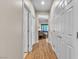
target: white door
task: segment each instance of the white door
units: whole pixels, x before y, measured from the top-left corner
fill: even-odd
[[[29,45],[28,41],[29,37],[28,39],[29,34],[28,36],[29,31],[28,33],[29,28],[28,30],[28,26],[29,22],[28,24],[29,17],[29,13],[28,9],[24,6],[23,13],[23,19],[24,17],[23,22],[23,53],[26,52],[24,53],[28,52],[29,48],[28,50],[28,43]]]
[[[32,49],[32,45],[35,44],[36,41],[35,36],[36,31],[35,30],[35,19],[31,13],[29,11],[29,23],[28,21],[29,24],[28,29],[29,27],[28,31],[29,29],[29,40],[28,38],[29,44],[29,50],[31,53]]]
[[[50,23],[49,24],[50,29],[49,34],[49,40],[52,44],[53,45],[55,46],[55,50],[58,57],[58,59],[77,59],[77,54],[78,56],[77,51],[78,53],[77,49],[78,45],[77,47],[78,43],[77,45],[78,42],[77,37],[77,31],[78,33],[77,28],[77,23],[78,25],[77,20],[78,22],[77,15],[77,0],[62,0],[61,1],[59,4],[61,6],[57,6],[53,14],[51,11],[51,18],[49,20]],[[62,5],[61,3],[63,1]],[[55,16],[52,16],[53,15]]]

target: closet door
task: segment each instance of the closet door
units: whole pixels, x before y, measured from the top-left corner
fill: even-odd
[[[27,8],[24,7],[23,11],[24,9],[23,14],[23,18],[24,16],[23,23],[23,52],[26,52],[24,53],[28,52],[29,48],[28,50],[28,43],[29,45],[28,41],[29,37],[28,39],[29,34],[28,36],[29,31],[27,30],[29,30],[28,26],[29,22],[28,24],[29,18],[29,13],[27,9]]]
[[[32,17],[32,45],[35,44],[36,40],[36,36],[35,25],[35,19],[36,18]]]
[[[28,21],[29,25],[29,28],[28,26],[29,30],[28,28],[29,32],[29,40],[28,38],[29,42],[29,50],[31,53],[32,49],[32,45],[35,44],[36,40],[35,39],[35,32],[36,34],[35,27],[35,18],[31,15],[33,14],[29,13],[29,23]]]
[[[29,34],[28,38],[28,41],[29,45],[28,43],[29,53],[32,49],[32,16],[30,12],[29,13],[29,17],[28,24],[29,22],[28,27],[28,32],[29,30],[28,36]]]
[[[77,9],[77,0],[62,0],[65,1],[60,5],[63,5],[63,7],[59,7],[55,8],[59,10],[56,11],[55,9],[54,13],[56,13],[61,12],[57,15],[54,15],[55,16],[51,18],[53,19],[50,19],[51,22],[49,24],[50,28],[49,35],[50,42],[53,42],[51,43],[55,46],[55,50],[58,57],[58,59],[77,59],[78,55],[77,57],[78,53],[77,55],[78,51],[77,49],[78,45],[77,34],[78,30],[77,29],[78,25],[77,27],[78,23],[78,19],[77,15],[78,17],[77,12],[78,12]],[[64,4],[65,2],[66,1],[67,5]],[[51,14],[53,15],[53,13]],[[53,29],[54,27],[54,31]],[[59,9],[60,8],[62,9]]]

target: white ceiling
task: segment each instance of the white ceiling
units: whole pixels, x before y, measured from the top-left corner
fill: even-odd
[[[36,0],[32,0],[32,3],[36,11],[50,11],[51,5],[52,7],[53,0]],[[46,3],[43,5],[41,3],[43,1]]]

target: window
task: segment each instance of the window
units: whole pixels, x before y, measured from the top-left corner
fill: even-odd
[[[46,32],[48,32],[48,24],[41,24],[41,31]]]

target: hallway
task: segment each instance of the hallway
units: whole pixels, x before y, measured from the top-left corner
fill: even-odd
[[[76,8],[77,4],[77,0],[24,0],[24,7],[23,5],[24,9],[23,8],[24,12],[24,19],[23,24],[24,28],[23,26],[24,30],[23,28],[24,32],[23,31],[24,36],[24,52],[25,54],[24,54],[26,57],[26,52],[28,54],[27,52],[31,52],[32,50],[33,45],[37,42],[38,42],[38,31],[42,31],[46,34],[48,38],[48,42],[52,45],[52,47],[54,50],[58,58],[59,59],[77,59],[77,48],[76,50],[77,46],[77,6]],[[25,27],[27,26],[28,28]]]
[[[78,27],[78,4],[79,0],[0,0],[0,59],[78,59]],[[41,32],[41,34],[38,33]]]
[[[77,27],[77,20],[78,22],[77,17],[77,0],[24,0],[23,5],[24,9],[23,7],[23,18],[24,16],[23,23],[23,47],[24,57],[25,59],[26,54],[28,58],[28,54],[32,52],[33,46],[35,43],[39,42],[38,40],[39,38],[38,39],[38,35],[39,37],[38,32],[41,31],[47,35],[47,42],[48,42],[52,45],[52,49],[56,54],[58,59],[77,59],[77,36],[78,32]],[[52,57],[51,59],[53,59]],[[35,49],[36,51],[36,48]]]

